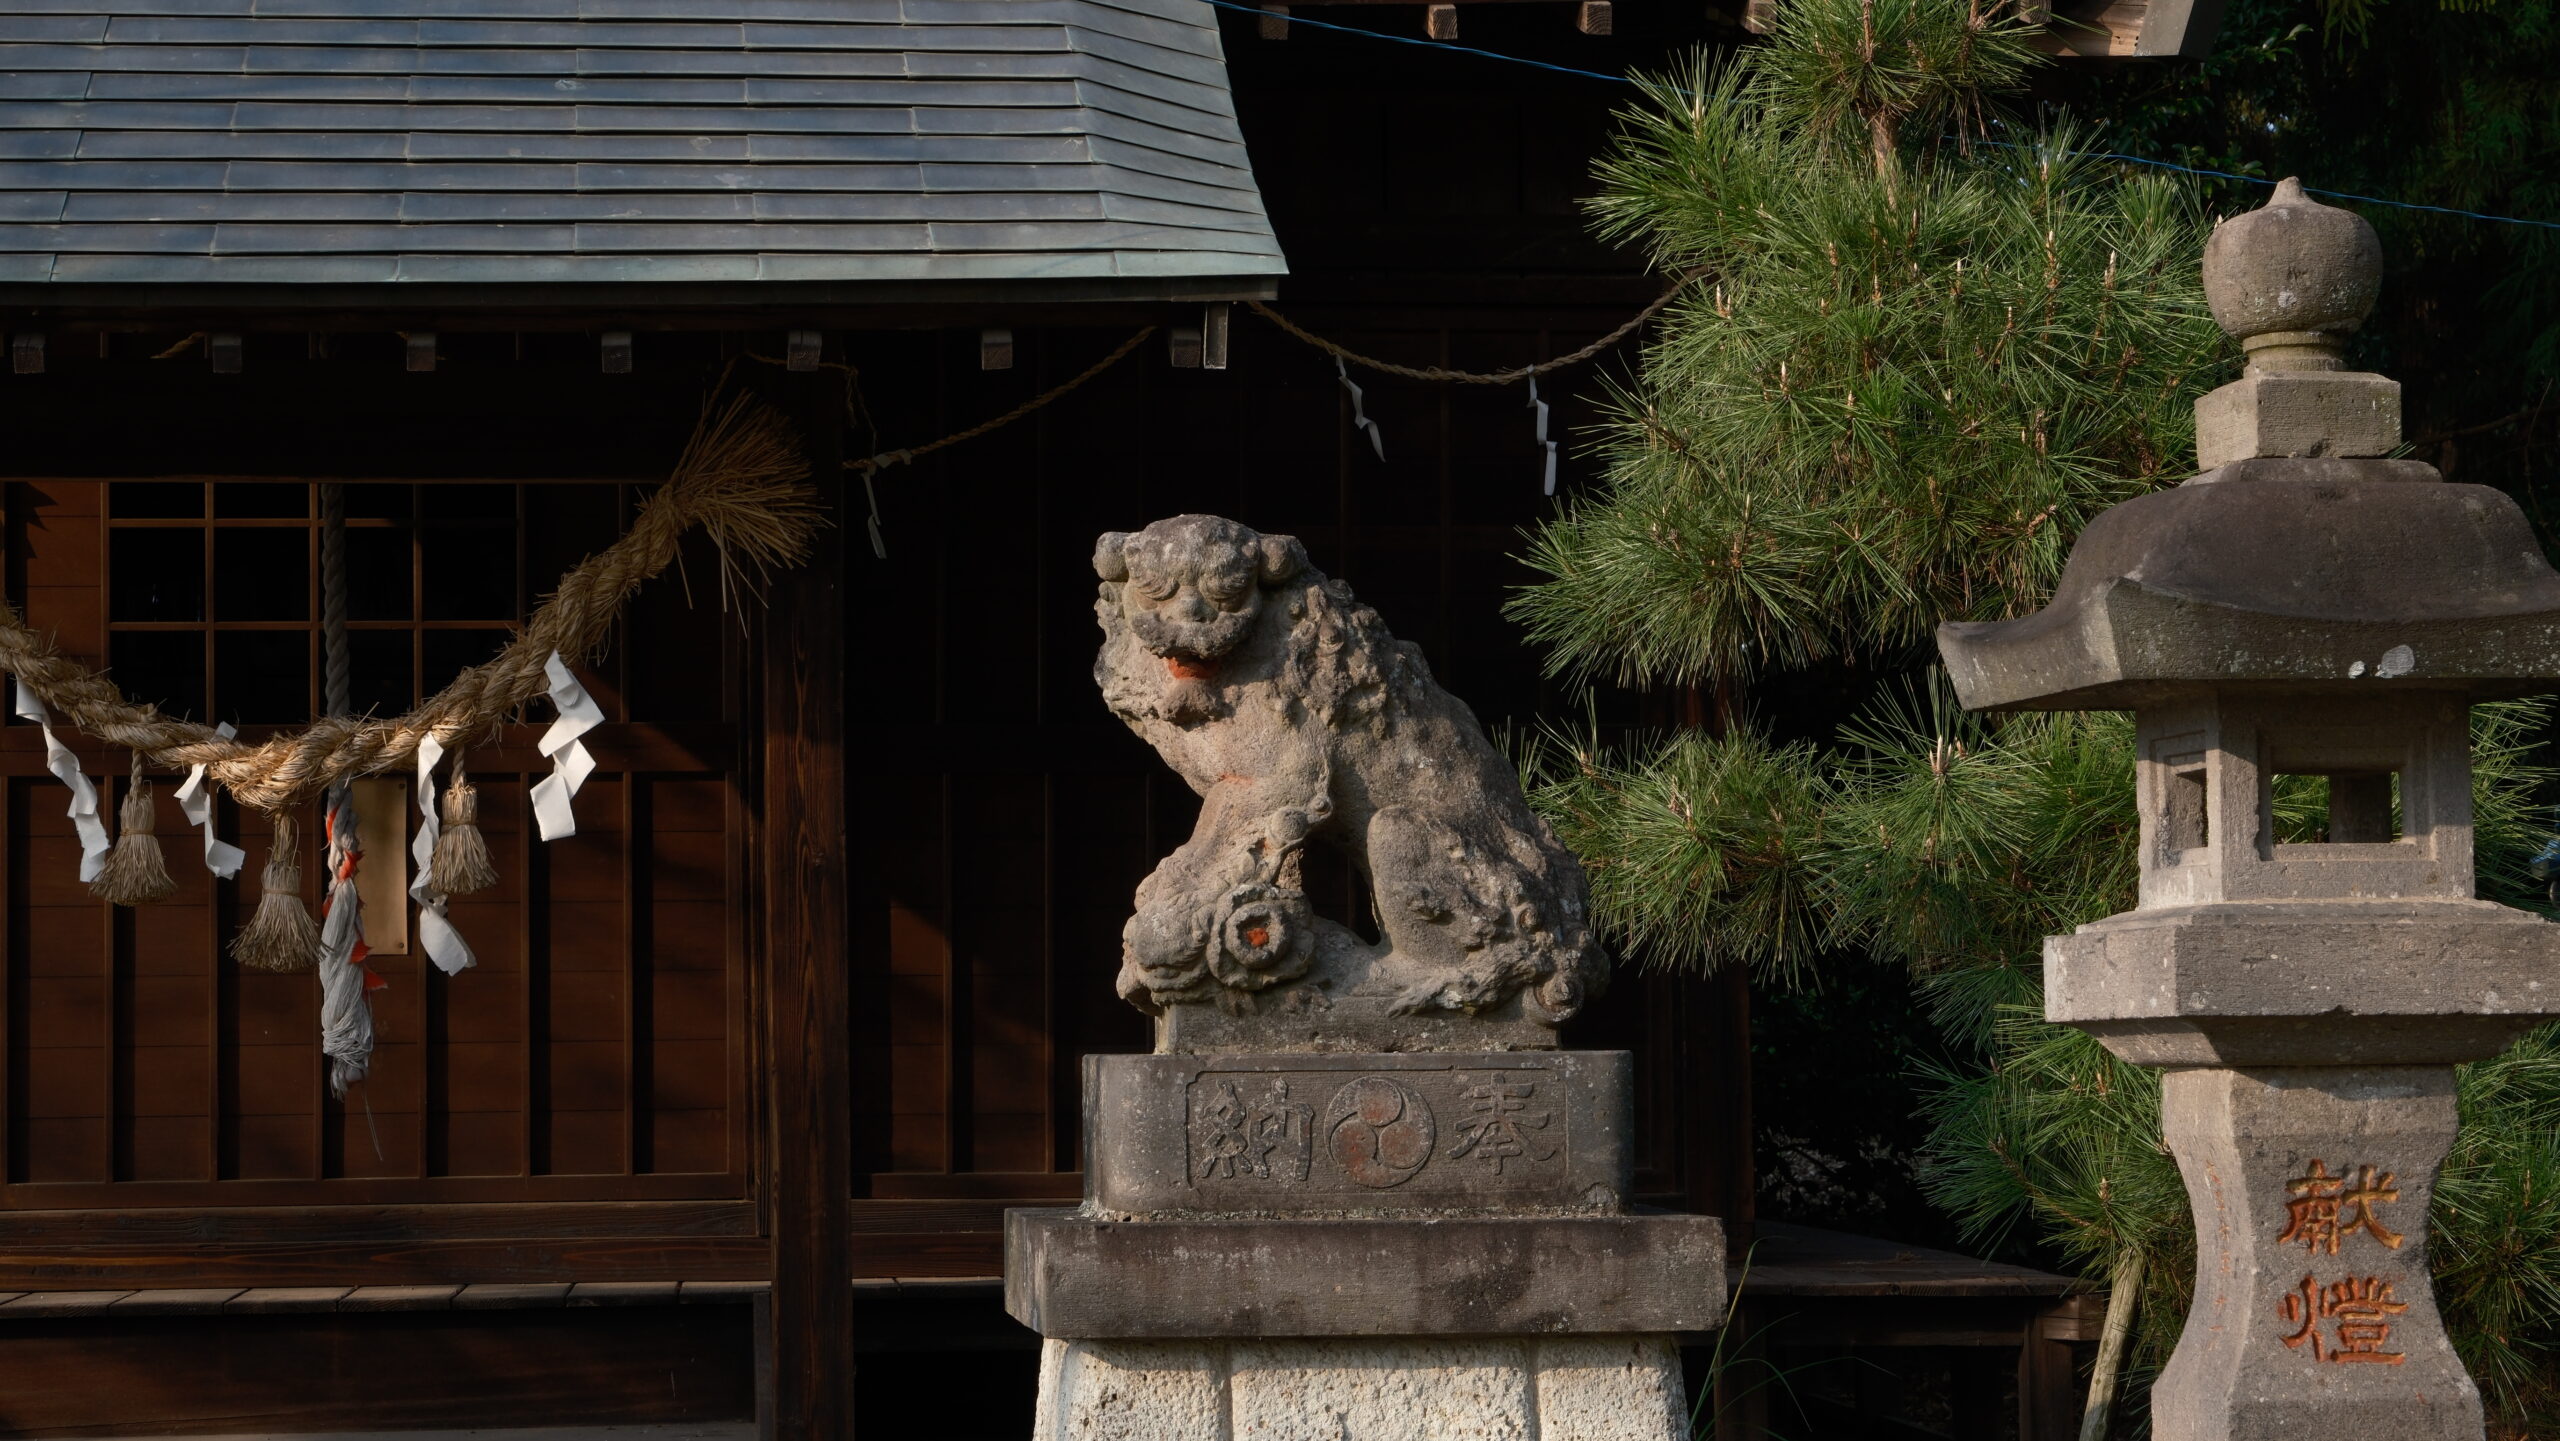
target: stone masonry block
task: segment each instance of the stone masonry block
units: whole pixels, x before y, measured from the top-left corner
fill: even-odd
[[[1052,1339],[1044,1342],[1041,1387],[1035,1421],[1035,1441],[1169,1441],[1173,1438],[1224,1438],[1228,1407],[1224,1347],[1187,1342],[1139,1341],[1064,1342]]]
[[[1112,1221],[1065,1209],[1016,1209],[1006,1213],[1006,1306],[1011,1316],[1045,1336],[1058,1338],[1452,1336],[1705,1331],[1722,1325],[1725,1299],[1723,1228],[1716,1218],[1674,1214],[1468,1216],[1386,1219]]]
[[[2181,1343],[2153,1392],[2153,1435],[2160,1441],[2276,1441],[2351,1435],[2406,1441],[2477,1441],[2484,1432],[2480,1396],[2448,1341],[2435,1306],[2427,1250],[2429,1205],[2437,1173],[2455,1132],[2454,1074],[2450,1067],[2175,1069],[2164,1078],[2163,1125],[2193,1200],[2199,1244],[2196,1293]]]
[[[1677,1348],[1668,1336],[1547,1337],[1534,1343],[1535,1399],[1542,1441],[1651,1441],[1687,1433],[1686,1397]]]
[[[2196,403],[2198,465],[2205,472],[2247,458],[2304,456],[2361,457],[2385,455],[2401,440],[2400,384],[2378,374],[2338,371],[2295,371],[2247,375],[2210,393]]]
[[[1337,1441],[1345,1435],[1364,1441],[1545,1441],[1533,1413],[1526,1343],[1516,1339],[1493,1340],[1303,1341],[1238,1342],[1232,1349],[1233,1441]]]

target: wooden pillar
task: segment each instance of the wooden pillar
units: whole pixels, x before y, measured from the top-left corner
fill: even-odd
[[[775,580],[768,596],[759,671],[763,736],[761,771],[764,1010],[769,1122],[766,1155],[773,1247],[771,1342],[774,1432],[777,1441],[839,1441],[852,1435],[851,1105],[846,884],[847,831],[842,702],[844,651],[841,379],[833,372],[788,377],[816,480],[840,523],[820,532],[811,563]]]
[[[1683,1176],[1689,1209],[1723,1219],[1731,1252],[1744,1254],[1754,1237],[1756,1175],[1752,1105],[1750,983],[1746,968],[1729,964],[1705,979],[1682,977],[1672,981],[1678,999],[1675,1044],[1679,1072],[1685,1079],[1684,1093],[1679,1097]]]
[[[1727,1330],[1716,1338],[1717,1371],[1698,1382],[1707,1389],[1708,1422],[1705,1441],[1772,1441],[1773,1432],[1772,1399],[1783,1392],[1783,1378],[1776,1373],[1766,1342],[1766,1329],[1770,1319],[1758,1304],[1746,1298],[1733,1308]]]
[[[2018,1361],[2017,1381],[2020,1441],[2074,1441],[2080,1434],[2082,1395],[2075,1368],[2075,1353],[2067,1338],[2072,1332],[2054,1324],[2055,1317],[2038,1316],[2027,1323]]]

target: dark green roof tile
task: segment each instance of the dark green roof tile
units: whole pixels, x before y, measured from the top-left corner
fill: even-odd
[[[822,283],[837,286],[1054,281],[1233,281],[1247,294],[1283,270],[1234,117],[1213,11],[1199,0],[10,0],[0,20],[0,284],[16,297],[83,286],[650,284]]]

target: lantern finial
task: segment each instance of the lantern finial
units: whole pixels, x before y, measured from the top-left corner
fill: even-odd
[[[2378,295],[2383,262],[2377,235],[2363,217],[2309,198],[2297,177],[2281,180],[2267,206],[2220,224],[2209,238],[2203,257],[2203,282],[2215,321],[2249,351],[2252,371],[2338,369],[2342,340],[2362,325]]]
[[[2241,378],[2200,399],[2196,405],[2198,466],[2208,473],[2236,461],[2265,458],[2375,457],[2389,454],[2400,442],[2400,387],[2386,376],[2344,369],[2344,342],[2369,315],[2381,284],[2382,260],[2378,236],[2362,216],[2312,200],[2295,177],[2280,182],[2267,206],[2219,224],[2205,246],[2201,275],[2212,314],[2224,331],[2241,342],[2249,362]]]

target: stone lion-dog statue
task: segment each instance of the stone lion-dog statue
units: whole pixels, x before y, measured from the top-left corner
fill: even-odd
[[[1495,749],[1466,705],[1436,685],[1417,647],[1394,639],[1374,612],[1310,565],[1300,541],[1203,514],[1101,536],[1095,553],[1103,643],[1095,674],[1107,704],[1203,798],[1195,832],[1142,882],[1126,929],[1118,992],[1148,1013],[1209,1001],[1229,1015],[1332,1008],[1357,995],[1391,1015],[1456,1013],[1554,1026],[1605,981],[1605,958],[1591,937],[1583,871],[1526,803],[1513,768]],[[1369,887],[1379,943],[1312,912],[1301,882],[1302,855],[1311,839],[1340,848]]]

